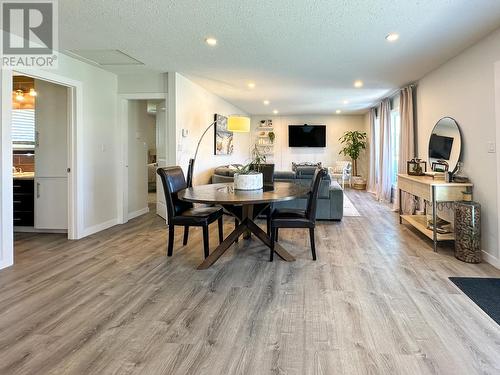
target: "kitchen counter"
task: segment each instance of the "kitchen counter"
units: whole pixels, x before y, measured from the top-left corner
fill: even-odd
[[[19,173],[13,173],[13,179],[16,180],[34,180],[34,172],[23,172]]]

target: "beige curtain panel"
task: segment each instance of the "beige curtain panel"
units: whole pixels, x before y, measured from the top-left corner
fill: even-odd
[[[377,189],[376,198],[380,201],[390,203],[391,201],[392,185],[391,164],[392,160],[391,149],[392,151],[391,142],[391,132],[390,99],[384,99],[379,106],[380,137],[379,138],[379,162],[377,180]]]
[[[407,173],[407,161],[415,157],[414,117],[413,100],[413,86],[409,86],[402,89],[400,93],[400,122],[401,126],[400,130],[399,149],[398,173]],[[414,198],[409,194],[402,192],[401,202],[399,202],[399,196],[397,193],[394,202],[394,208],[398,211],[401,205],[401,208],[404,214],[413,214],[415,207]]]
[[[371,193],[376,193],[377,187],[376,180],[377,182],[377,159],[376,154],[377,150],[376,143],[376,138],[375,136],[376,132],[375,128],[376,110],[375,108],[371,108],[368,114],[368,120],[370,129],[369,136],[369,152],[370,156],[369,161],[369,174],[367,187],[367,191]]]

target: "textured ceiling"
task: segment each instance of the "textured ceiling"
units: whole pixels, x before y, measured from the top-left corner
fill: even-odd
[[[283,0],[279,1],[221,0],[180,0],[176,1],[154,0],[59,0],[60,42],[62,50],[85,49],[117,49],[144,63],[141,67],[106,67],[118,73],[132,73],[147,70],[162,72],[178,71],[213,92],[252,114],[266,114],[276,108],[283,114],[329,114],[340,108],[345,113],[363,110],[375,101],[404,84],[418,79],[490,32],[500,26],[500,0]],[[398,32],[401,40],[391,44],[384,39],[389,32]],[[209,47],[204,42],[205,36],[214,36],[218,41],[217,47]],[[353,89],[353,82],[359,78],[365,82],[363,89]],[[253,90],[246,86],[249,81],[257,83]],[[267,107],[261,102],[265,99],[271,100],[271,105]]]

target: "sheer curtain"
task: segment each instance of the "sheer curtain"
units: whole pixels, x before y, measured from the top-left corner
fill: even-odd
[[[400,93],[400,119],[401,122],[398,169],[398,173],[407,173],[407,167],[406,162],[415,157],[414,117],[413,106],[413,86],[409,86],[402,89]],[[394,200],[394,209],[398,210],[401,205],[403,213],[413,213],[414,209],[414,201],[412,196],[403,192],[402,195],[402,200],[400,203],[398,193]]]
[[[380,126],[379,147],[379,153],[380,151],[377,177],[377,191],[376,198],[380,201],[389,203],[391,201],[392,185],[392,181],[391,166],[392,162],[391,133],[391,101],[388,99],[383,99],[378,108]]]
[[[377,187],[377,159],[377,136],[378,132],[375,127],[376,125],[376,108],[370,108],[368,115],[368,120],[370,129],[369,148],[370,153],[369,164],[369,175],[367,187],[367,191],[371,193],[376,193]]]

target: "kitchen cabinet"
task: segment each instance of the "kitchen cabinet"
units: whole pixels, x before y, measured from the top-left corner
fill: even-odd
[[[35,216],[34,225],[36,229],[62,230],[67,229],[68,217],[67,179],[63,178],[35,177]]]
[[[17,179],[15,178],[13,182],[13,220],[14,226],[19,226],[32,227],[34,224],[34,179]]]

